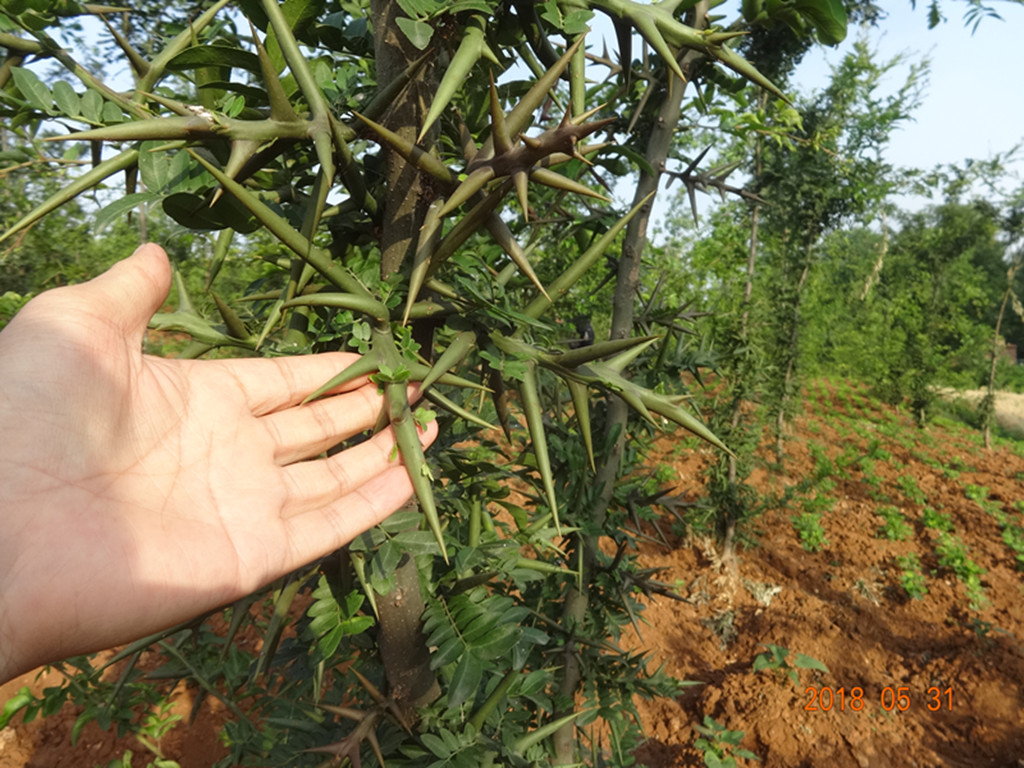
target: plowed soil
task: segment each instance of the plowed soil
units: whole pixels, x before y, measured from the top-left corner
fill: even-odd
[[[944,421],[919,431],[905,413],[881,405],[847,384],[821,382],[811,387],[804,414],[792,424],[783,466],[769,466],[767,456],[751,479],[758,493],[778,500],[742,530],[735,557],[722,559],[717,546],[677,524],[668,512],[642,548],[642,566],[663,568],[659,580],[677,585],[684,602],[656,596],[648,607],[636,647],[643,647],[676,678],[692,682],[677,699],[639,704],[650,739],[635,755],[648,768],[703,766],[710,747],[698,748],[696,725],[724,729],[716,742],[720,758],[731,755],[730,739],[760,759],[736,764],[777,768],[965,768],[1024,767],[1024,560],[1005,540],[1024,542],[1024,443],[1004,440],[987,452],[976,432]],[[69,738],[77,712],[68,704],[59,714],[27,725],[17,723],[0,732],[0,768],[105,765],[131,748],[141,766],[148,751],[130,737],[118,739],[90,724],[73,747]],[[160,744],[164,755],[187,768],[205,768],[223,754],[215,739],[223,715],[210,708],[194,725],[174,728]],[[699,448],[681,450],[677,438],[663,440],[653,462],[673,467],[677,494],[696,499],[714,455]],[[815,552],[803,547],[792,518],[808,514],[819,521],[825,540]],[[26,684],[38,690],[49,682],[33,673],[0,688],[0,702]],[[896,560],[912,554],[918,557],[916,600],[904,588],[908,568]],[[774,667],[754,671],[755,659],[770,646],[784,659]],[[184,692],[178,706],[187,716],[188,700]]]
[[[845,386],[819,385],[795,424],[782,474],[758,473],[761,493],[777,493],[815,475],[828,457],[835,466],[830,508],[820,514],[828,544],[813,554],[803,548],[790,518],[801,511],[800,501],[770,511],[754,524],[759,532],[755,544],[740,550],[735,564],[721,561],[713,548],[696,540],[673,541],[671,548],[651,544],[645,548],[645,565],[664,567],[663,581],[683,581],[687,604],[660,598],[647,610],[643,641],[677,678],[701,682],[673,701],[658,701],[642,708],[650,740],[637,756],[650,768],[705,765],[693,726],[709,717],[726,729],[744,732],[740,746],[755,754],[764,768],[982,768],[1020,768],[1024,761],[1024,563],[1003,540],[1003,528],[1024,523],[1024,443],[1006,441],[991,451],[981,448],[978,433],[952,425],[915,429],[908,415],[883,407]],[[959,540],[963,554],[980,568],[980,594],[970,594],[950,564],[936,552],[940,532],[924,523],[926,507],[948,517],[948,535]],[[754,660],[769,644],[815,659],[827,666],[828,673],[792,665],[796,683],[786,669],[753,671]],[[712,457],[665,455],[685,487],[699,489],[701,470]],[[916,553],[927,594],[912,600],[902,586],[898,557]],[[908,525],[903,541],[892,540],[880,532],[882,508],[896,508]],[[813,487],[795,495],[813,500],[817,492]],[[1021,395],[1006,407],[1019,408]]]

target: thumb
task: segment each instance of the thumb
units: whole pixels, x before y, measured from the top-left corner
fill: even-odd
[[[116,263],[104,273],[79,287],[90,294],[88,300],[96,306],[105,308],[111,321],[119,326],[125,334],[141,332],[168,296],[171,282],[171,270],[167,255],[162,247],[153,243],[146,243],[138,247],[130,257]]]

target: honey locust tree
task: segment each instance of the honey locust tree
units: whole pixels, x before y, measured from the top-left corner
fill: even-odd
[[[89,658],[70,661],[82,673],[62,689],[19,705],[31,714],[72,693],[87,701],[86,714],[126,728],[134,721],[130,702],[150,702],[160,691],[134,667],[143,649],[156,645],[168,659],[159,678],[190,679],[232,711],[225,764],[316,764],[327,756],[409,766],[628,764],[640,731],[633,697],[671,695],[676,685],[620,641],[629,624],[639,628],[643,594],[668,590],[634,564],[636,528],[659,494],[638,468],[645,434],[672,422],[723,448],[686,403],[678,382],[653,376],[662,333],[637,334],[635,311],[653,195],[673,160],[678,131],[692,127],[714,94],[761,87],[778,103],[782,93],[735,49],[746,29],[778,28],[836,43],[845,34],[846,12],[833,0],[746,4],[736,20],[714,17],[709,2],[422,0],[248,0],[207,2],[180,32],[143,56],[133,45],[121,9],[64,2],[11,0],[0,17],[7,59],[0,72],[5,119],[44,158],[77,141],[96,147],[95,164],[0,234],[7,241],[70,201],[99,188],[104,221],[158,209],[182,226],[207,234],[213,315],[202,314],[179,283],[177,310],[156,315],[152,327],[186,332],[194,339],[185,354],[291,355],[348,346],[363,358],[325,383],[321,391],[369,373],[386,395],[379,425],[392,424],[416,491],[416,503],[343,549],[229,608],[227,636],[217,637],[202,619],[137,642],[114,657],[129,663],[112,689]],[[110,14],[110,33],[134,82],[129,90],[115,90],[56,43],[55,34],[75,14]],[[611,291],[612,314],[597,323],[608,332],[593,344],[579,345],[565,322],[586,297],[578,286]],[[223,264],[252,249],[276,270],[239,295],[217,293]],[[443,427],[440,443],[425,457],[416,438],[416,422],[436,415]],[[610,54],[585,34],[598,15],[610,21],[618,53]],[[258,654],[235,640],[254,621],[265,635]],[[39,59],[65,68],[60,78],[41,78],[30,65]],[[431,411],[408,403],[408,382],[419,382]],[[620,208],[608,196],[625,181],[636,193]],[[679,325],[670,312],[658,315],[662,326]]]

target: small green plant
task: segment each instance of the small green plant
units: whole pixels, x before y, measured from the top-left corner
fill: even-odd
[[[957,537],[950,534],[940,533],[936,549],[940,566],[949,567],[960,580],[965,581],[974,576],[979,576],[986,572],[981,568],[970,558],[966,545]]]
[[[1002,631],[991,622],[985,621],[977,617],[973,617],[964,625],[973,631],[977,637],[981,648],[985,650],[991,650],[994,643],[994,639],[990,635],[993,630]]]
[[[755,657],[752,667],[753,671],[773,670],[779,678],[783,674],[787,675],[795,685],[799,683],[798,669],[812,669],[828,673],[828,668],[824,663],[812,657],[799,653],[793,653],[789,649],[773,644],[764,645],[768,652],[759,654]]]
[[[813,475],[813,481],[820,483],[824,481],[828,481],[835,477],[848,477],[847,473],[839,469],[834,461],[827,455],[825,447],[815,443],[810,443],[808,446],[809,450],[815,461],[815,467]]]
[[[820,514],[813,512],[805,512],[791,517],[791,522],[799,537],[802,546],[806,551],[814,553],[819,551],[829,543],[821,523]]]
[[[941,513],[930,507],[924,507],[922,510],[922,521],[925,527],[941,532],[950,533],[954,530],[954,526],[951,517],[948,513]]]
[[[1004,542],[1014,553],[1018,570],[1024,571],[1024,527],[1011,523],[1002,528],[1002,538]]]
[[[976,610],[986,604],[986,600],[980,578],[986,571],[975,563],[969,556],[967,548],[959,538],[950,534],[940,533],[936,547],[939,565],[950,569],[963,584],[972,609]]]
[[[971,484],[967,484],[965,488],[965,496],[976,503],[988,514],[994,517],[1001,526],[1006,524],[1007,519],[1000,503],[989,498],[990,492],[988,487]]]
[[[907,499],[914,503],[922,505],[927,502],[927,497],[918,485],[916,479],[911,475],[901,475],[897,481]]]
[[[161,754],[158,745],[160,741],[182,718],[182,714],[176,714],[171,711],[174,703],[171,699],[165,698],[157,703],[142,716],[135,738],[157,756]],[[155,768],[176,768],[177,764],[170,761],[158,760]]]
[[[861,470],[863,480],[874,488],[879,489],[882,483],[882,478],[875,473],[875,459],[868,457],[864,457],[859,460],[858,464]]]
[[[710,716],[706,715],[703,721],[703,725],[694,725],[694,729],[701,735],[694,742],[694,746],[703,752],[704,758],[704,765],[708,768],[734,768],[737,764],[736,759],[741,758],[749,760],[759,761],[758,757],[751,752],[739,747],[745,732],[737,730],[730,730],[726,728]]]
[[[123,754],[121,758],[116,758],[108,762],[105,768],[133,768],[133,753],[129,750]],[[145,768],[180,768],[179,762],[158,758],[147,763]]]
[[[679,478],[678,474],[674,468],[668,464],[662,463],[657,466],[654,473],[654,477],[658,484],[662,486],[678,482]]]
[[[959,472],[969,471],[971,468],[964,460],[961,456],[953,456],[946,464],[947,468]]]
[[[922,573],[919,556],[914,552],[896,557],[896,564],[901,569],[900,578],[900,584],[910,598],[921,601],[928,592],[926,576]]]
[[[965,496],[970,499],[980,504],[988,500],[989,494],[989,488],[986,486],[980,486],[968,483],[965,488]]]
[[[913,532],[913,528],[906,520],[897,507],[888,505],[877,508],[876,512],[884,521],[878,530],[879,535],[891,541],[905,541]]]
[[[969,605],[972,610],[979,610],[990,604],[990,602],[985,594],[984,588],[980,581],[980,578],[975,576],[965,582],[965,592],[969,601]]]

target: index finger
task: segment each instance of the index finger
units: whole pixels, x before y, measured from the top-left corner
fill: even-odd
[[[268,358],[250,358],[201,362],[196,364],[215,366],[224,374],[233,378],[241,390],[252,413],[257,416],[275,412],[301,403],[306,397],[362,357],[358,354],[343,352],[328,352],[318,354]],[[331,391],[336,393],[354,390],[367,382],[365,374]]]

